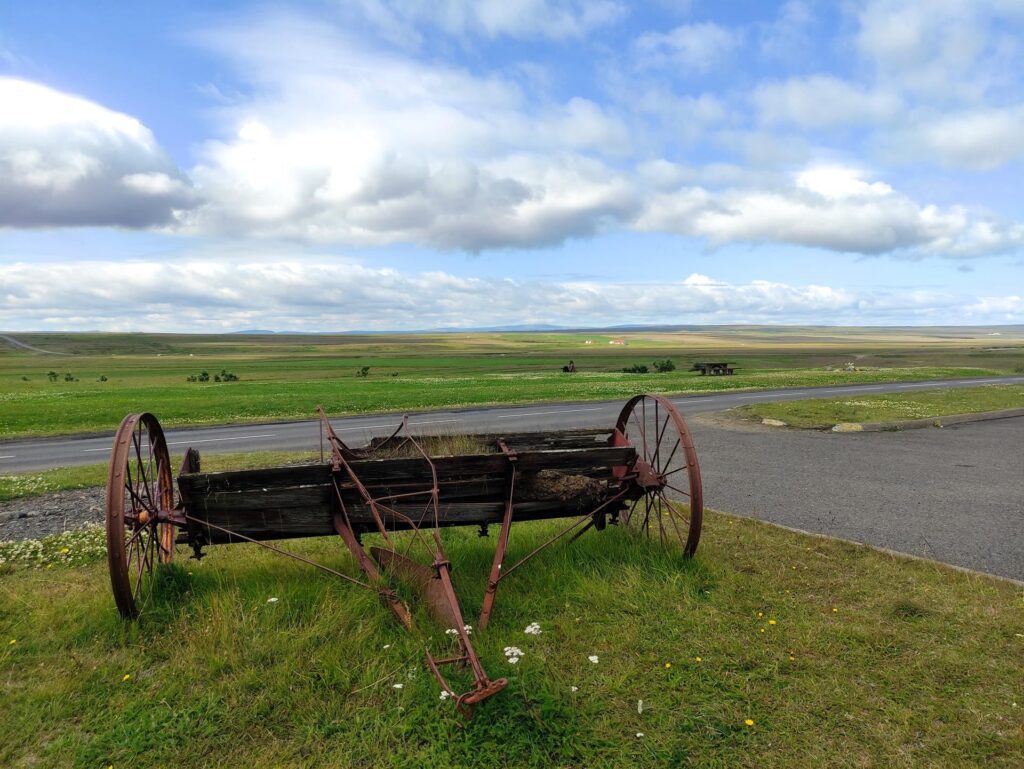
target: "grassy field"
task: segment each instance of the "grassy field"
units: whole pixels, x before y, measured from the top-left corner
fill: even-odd
[[[779,403],[752,404],[735,410],[743,417],[760,420],[764,418],[778,419],[793,427],[815,429],[828,429],[840,422],[852,423],[909,420],[1024,407],[1024,386],[1006,385],[993,385],[970,388],[926,390],[912,393],[802,400]]]
[[[47,355],[0,347],[0,439],[111,430],[128,411],[151,410],[168,426],[311,418],[318,403],[334,415],[563,400],[622,399],[643,391],[670,393],[920,379],[1007,373],[1024,368],[1024,330],[723,328],[618,334],[443,334],[412,336],[202,336],[90,334],[63,335],[19,334],[21,341],[65,355]],[[704,378],[688,370],[694,360],[734,360],[740,369],[734,378]],[[622,368],[672,358],[678,369],[666,374],[626,374]],[[224,369],[239,377],[240,382],[186,382],[206,370],[212,378]],[[580,371],[572,376],[559,371],[572,358]],[[842,370],[847,363],[854,363],[858,371]],[[622,338],[624,345],[608,344]]]
[[[422,638],[403,634],[371,595],[249,546],[215,547],[202,562],[183,560],[165,574],[161,598],[137,625],[123,625],[115,613],[103,562],[72,568],[16,568],[0,575],[0,671],[4,686],[4,716],[0,721],[0,765],[12,767],[654,767],[1018,767],[1024,764],[1024,625],[1024,591],[1018,586],[846,544],[797,534],[748,520],[711,514],[696,562],[687,563],[618,529],[589,534],[573,546],[554,548],[504,586],[491,627],[475,639],[489,674],[509,676],[510,687],[464,724],[445,703],[422,663]],[[458,584],[470,611],[478,605],[493,542],[464,531],[445,533]],[[329,539],[289,544],[334,566],[350,566],[339,544]],[[517,528],[511,549],[521,553],[550,531],[550,523]],[[512,644],[525,652],[518,666],[507,664],[501,649]],[[444,637],[421,613],[416,620],[437,646]],[[540,637],[522,633],[530,622],[541,623]]]

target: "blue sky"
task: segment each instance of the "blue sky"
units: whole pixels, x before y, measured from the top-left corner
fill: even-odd
[[[1024,3],[1020,0],[864,0],[860,2],[649,2],[558,0],[327,0],[301,4],[193,3],[125,5],[116,2],[8,4],[0,11],[0,330],[222,331],[256,327],[286,330],[390,329],[537,323],[592,325],[627,323],[1024,324],[1024,197],[1019,188],[1024,146]]]

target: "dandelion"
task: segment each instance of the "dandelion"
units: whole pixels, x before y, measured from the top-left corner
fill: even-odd
[[[60,552],[63,556],[70,553],[70,549],[66,547],[62,548],[61,548]]]
[[[17,639],[13,639],[13,638],[9,640],[9,645],[14,645],[17,643]]]
[[[834,613],[836,613],[838,612],[838,608],[834,607],[830,610]]]
[[[122,679],[122,682],[126,682],[131,678],[131,674],[125,674]]]
[[[404,684],[402,683],[396,683],[392,685],[392,688],[396,689],[400,689],[399,690],[404,688]]]
[[[588,659],[592,664],[598,664],[599,660],[599,659],[598,655],[590,655],[589,654]]]
[[[524,633],[530,635],[540,635],[542,632],[539,623],[534,622],[531,623],[525,628]]]
[[[765,629],[766,628],[762,627],[758,630],[760,631],[758,632],[765,633]]]
[[[789,657],[790,662],[791,661],[795,661],[795,656],[791,655]]]
[[[695,661],[698,663],[702,662],[702,658],[700,656],[696,656],[698,657],[695,657]]]
[[[777,623],[778,622],[774,619],[769,619],[768,624],[771,625],[776,625]]]
[[[669,669],[672,667],[672,663],[670,662],[666,662],[664,665],[665,669]]]
[[[746,726],[753,726],[755,722],[754,721],[753,719],[747,718],[744,722]]]
[[[276,597],[272,597],[267,600],[267,603],[271,604],[276,603],[280,600]]]
[[[763,616],[764,616],[762,612],[757,612],[757,617],[759,618],[763,618]]]

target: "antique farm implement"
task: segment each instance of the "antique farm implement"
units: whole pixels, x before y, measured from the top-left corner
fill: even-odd
[[[202,473],[198,451],[188,448],[175,480],[162,428],[151,413],[133,414],[124,418],[115,437],[107,485],[106,526],[109,570],[117,608],[125,618],[137,618],[151,592],[157,565],[171,561],[177,545],[189,545],[197,558],[208,545],[249,542],[300,561],[375,593],[403,626],[412,629],[412,615],[395,590],[393,579],[419,589],[431,614],[458,640],[458,651],[442,657],[426,652],[427,665],[463,713],[504,688],[507,680],[489,678],[474,649],[441,536],[447,526],[474,526],[485,537],[491,524],[500,526],[488,582],[479,605],[478,630],[486,629],[500,583],[554,542],[617,524],[690,556],[695,552],[701,532],[702,496],[698,459],[684,419],[670,402],[658,395],[639,395],[625,404],[613,428],[468,436],[473,452],[453,455],[440,450],[437,437],[412,435],[406,418],[394,433],[359,449],[346,446],[321,409],[321,464],[214,473]],[[289,538],[339,535],[361,573],[348,574],[287,550],[280,542]],[[506,563],[512,523],[568,518],[555,534],[510,564]],[[467,669],[473,680],[468,692],[455,693],[442,670],[451,664]],[[371,535],[375,545],[364,548],[363,535]]]

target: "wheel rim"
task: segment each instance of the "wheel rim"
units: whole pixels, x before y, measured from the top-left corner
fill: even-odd
[[[173,488],[169,457],[162,429],[153,414],[130,414],[122,422],[115,436],[107,484],[106,529],[108,562],[112,588],[119,611],[124,618],[136,618],[151,596],[156,564],[169,562],[173,555],[174,527],[160,521],[160,514],[173,508]]]
[[[627,472],[633,489],[619,520],[629,528],[649,538],[657,538],[664,544],[680,544],[685,556],[692,556],[697,548],[701,532],[703,505],[701,480],[696,451],[685,421],[673,404],[660,395],[637,395],[625,405],[619,416],[613,436],[613,444],[633,446],[638,457]]]

